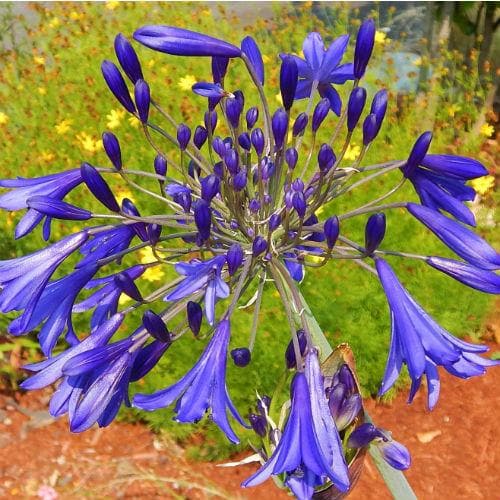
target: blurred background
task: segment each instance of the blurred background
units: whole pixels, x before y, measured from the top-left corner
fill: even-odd
[[[114,132],[122,143],[125,164],[135,168],[151,169],[154,156],[135,118],[128,116],[106,88],[99,67],[103,59],[115,60],[113,41],[119,31],[129,38],[137,27],[147,24],[175,25],[223,38],[237,45],[244,36],[251,34],[259,43],[266,67],[266,92],[273,108],[280,107],[278,81],[280,51],[300,54],[306,33],[319,30],[327,45],[340,34],[349,33],[353,39],[362,20],[369,16],[377,20],[375,51],[364,83],[370,96],[383,87],[388,89],[390,97],[388,113],[380,135],[371,148],[363,164],[406,158],[416,137],[425,130],[434,130],[432,152],[478,157],[491,174],[474,182],[478,195],[472,206],[478,220],[478,232],[498,246],[497,191],[499,84],[499,2],[382,2],[247,2],[181,3],[81,2],[0,3],[0,178],[31,177],[76,167],[83,161],[108,166],[99,136],[108,129]],[[303,292],[332,345],[348,341],[355,355],[365,397],[375,396],[383,374],[389,338],[389,319],[385,298],[377,281],[355,266],[334,264],[318,272],[310,271],[303,282]],[[411,293],[443,326],[458,336],[490,340],[496,357],[499,331],[490,318],[495,305],[491,297],[468,289],[414,261],[393,262]],[[193,82],[211,79],[209,59],[167,56],[134,44],[155,97],[175,117],[193,127],[201,121],[205,102],[190,92]],[[278,302],[271,292],[265,296],[253,362],[244,372],[231,365],[227,381],[237,406],[245,413],[254,403],[255,396],[248,388],[257,388],[260,393],[271,393],[283,367],[282,353],[289,334]],[[195,426],[172,424],[169,410],[144,415],[125,408],[120,417],[126,424],[140,421],[179,444],[189,459],[221,460],[234,450],[208,421]],[[6,407],[22,404],[24,396],[16,389],[24,376],[21,365],[41,358],[35,334],[14,339],[4,333],[11,316],[0,318],[0,386]],[[448,256],[448,250],[402,212],[394,211],[388,217],[387,248]],[[173,346],[159,367],[138,385],[147,393],[172,383],[188,370],[203,348],[203,343],[189,341]],[[40,233],[14,242],[13,229],[20,214],[4,213],[0,219],[0,260],[32,252],[43,244]],[[358,204],[395,184],[396,172],[329,210],[332,214]],[[251,84],[236,63],[230,65],[227,88],[244,90],[249,107],[252,103]],[[239,312],[233,325],[235,346],[246,341],[253,307]],[[143,202],[141,195],[116,184],[121,197],[131,198],[143,212],[155,209]],[[169,277],[170,269],[148,274],[146,286],[152,290]],[[71,223],[53,223],[53,239],[74,230]],[[362,234],[364,220],[350,221],[348,230],[354,236]],[[346,155],[355,160],[362,140],[357,134]],[[0,485],[10,495],[27,493],[20,486]],[[408,185],[394,199],[417,199]],[[0,425],[9,431],[9,412],[0,409]],[[75,328],[84,335],[87,317],[76,317]],[[26,399],[26,407],[43,412],[44,405]],[[90,203],[76,193],[70,200],[88,207]],[[138,257],[145,263],[152,257],[146,253]],[[353,43],[344,60],[352,60]],[[339,88],[344,100],[349,90]],[[133,318],[124,328],[133,328]]]

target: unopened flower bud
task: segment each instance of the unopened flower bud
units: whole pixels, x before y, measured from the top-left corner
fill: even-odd
[[[405,177],[409,177],[413,174],[415,170],[421,163],[427,153],[431,143],[432,139],[432,133],[428,131],[421,134],[413,146],[409,156],[406,164],[403,170]]]
[[[248,132],[243,132],[245,133],[240,134],[238,138],[238,144],[246,151],[250,151],[252,144]]]
[[[334,247],[339,235],[340,228],[339,225],[339,220],[337,216],[332,216],[326,220],[323,227],[326,240],[328,248],[331,249]]]
[[[312,129],[313,133],[316,133],[326,117],[330,109],[330,101],[326,98],[322,98],[318,103],[315,108],[313,112],[312,123]]]
[[[122,163],[121,150],[119,142],[117,138],[113,133],[109,132],[105,132],[102,136],[103,146],[106,153],[111,162],[117,171],[122,169]]]
[[[243,367],[247,366],[250,362],[251,358],[251,354],[248,348],[236,348],[230,351],[231,356],[235,365],[239,367]]]
[[[280,88],[284,109],[288,110],[292,107],[298,80],[298,71],[297,64],[292,56],[283,56],[280,72]]]
[[[257,107],[252,107],[247,110],[246,117],[247,129],[250,130],[252,129],[257,121],[259,116],[259,112]]]
[[[261,236],[257,236],[254,240],[252,246],[252,253],[254,257],[256,257],[263,253],[267,250],[268,246],[266,239]]]
[[[194,209],[194,220],[200,236],[203,241],[209,240],[211,229],[211,210],[208,204],[205,200],[201,199],[196,202]]]
[[[167,170],[167,160],[162,155],[158,154],[155,158],[154,163],[154,167],[156,174],[162,176],[166,176]]]
[[[319,168],[322,173],[327,173],[333,166],[336,160],[336,157],[331,147],[327,144],[322,144],[319,150],[318,155],[318,164]]]
[[[188,321],[189,328],[190,328],[194,335],[198,335],[200,331],[203,316],[203,312],[201,307],[198,303],[193,301],[189,301],[186,306],[187,317]]]
[[[139,301],[137,302],[142,302],[143,299],[141,294],[134,282],[126,273],[120,273],[114,277],[114,282],[119,289],[128,296],[134,300]]]
[[[177,132],[177,140],[179,144],[179,148],[183,151],[187,148],[191,135],[191,131],[188,126],[184,124],[180,124],[178,127]]]
[[[349,132],[352,132],[356,126],[358,122],[365,105],[366,101],[366,90],[362,87],[357,87],[352,90],[349,98],[347,110],[347,127]]]
[[[291,340],[288,345],[285,354],[286,367],[289,369],[296,368],[296,364],[297,365],[293,340]],[[307,344],[307,338],[304,330],[298,330],[297,335],[301,357],[304,355]]]
[[[287,130],[288,124],[288,115],[284,109],[280,108],[274,114],[272,118],[272,127],[274,138],[276,148],[279,149],[283,146]]]
[[[232,276],[234,275],[241,265],[243,261],[244,255],[243,251],[240,245],[235,242],[229,249],[226,255],[226,259],[229,275]]]
[[[307,125],[308,121],[308,116],[305,112],[301,112],[297,117],[294,123],[292,133],[294,137],[301,135],[304,131]]]
[[[251,136],[251,141],[254,148],[258,156],[261,156],[263,152],[265,143],[264,135],[262,129],[258,128],[257,128],[252,131]]]
[[[363,77],[373,49],[375,37],[375,23],[373,19],[369,19],[364,21],[359,29],[356,41],[354,57],[354,77],[358,80]]]
[[[288,148],[285,152],[285,159],[290,170],[294,169],[297,163],[298,159],[298,153],[296,149],[294,148]]]
[[[208,135],[206,128],[200,125],[198,125],[195,130],[193,138],[193,142],[195,146],[199,149],[203,146],[207,139]]]
[[[126,84],[121,73],[114,63],[110,61],[104,60],[101,66],[102,73],[109,88],[116,98],[128,112],[133,113],[137,110],[132,100]]]
[[[374,251],[378,248],[384,237],[386,228],[386,218],[384,213],[377,213],[370,216],[367,222],[365,229],[365,250],[367,255],[372,255]]]
[[[115,39],[114,46],[116,55],[123,70],[129,79],[135,84],[138,79],[143,79],[143,75],[140,63],[136,53],[128,39],[121,34],[118,34]]]
[[[171,343],[171,336],[164,322],[160,316],[150,310],[146,310],[143,315],[142,322],[143,320],[143,325],[150,335],[155,338],[155,339],[167,344]]]

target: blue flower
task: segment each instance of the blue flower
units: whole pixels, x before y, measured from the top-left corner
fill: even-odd
[[[73,306],[72,311],[76,313],[83,312],[94,309],[90,322],[91,332],[98,327],[117,312],[119,299],[122,291],[117,285],[113,278],[118,274],[114,274],[101,278],[99,278],[89,281],[84,288],[89,289],[101,287],[91,295],[82,301]],[[126,274],[130,279],[134,280],[143,274],[146,268],[142,265],[137,265],[121,272]]]
[[[164,300],[169,301],[175,301],[181,299],[201,290],[204,290],[205,302],[205,314],[210,325],[213,325],[215,320],[215,305],[217,300],[229,297],[229,288],[221,276],[222,268],[226,261],[225,256],[217,256],[204,262],[196,259],[189,263],[181,262],[174,267],[179,274],[186,276]]]
[[[15,211],[27,208],[29,209],[19,222],[15,230],[15,235],[16,239],[23,237],[34,229],[45,216],[41,213],[33,209],[28,208],[27,201],[30,198],[36,196],[46,196],[57,200],[61,200],[71,191],[82,182],[80,169],[73,169],[67,171],[31,179],[24,179],[24,178],[0,180],[0,187],[13,188],[12,190],[4,194],[0,195],[0,208],[11,211]],[[50,218],[47,218],[46,225],[44,232],[44,238],[48,239],[50,232]]]
[[[500,360],[494,361],[476,355],[489,349],[485,346],[471,344],[456,338],[436,323],[409,294],[399,281],[387,262],[382,259],[376,259],[376,266],[379,277],[387,297],[391,313],[391,336],[390,351],[379,395],[384,394],[395,382],[399,375],[403,363],[407,365],[412,384],[409,399],[410,403],[419,388],[423,374],[427,378],[428,401],[429,410],[433,408],[438,400],[440,384],[437,366],[444,366],[446,370],[455,375],[464,378],[485,373],[486,367],[499,364]]]
[[[67,237],[56,243],[34,253],[21,257],[0,262],[0,284],[2,288],[0,295],[0,312],[6,312],[24,310],[23,318],[18,327],[19,331],[24,331],[50,278],[61,263],[87,240],[88,236],[87,232],[80,232]]]
[[[463,202],[474,200],[475,192],[473,188],[464,184],[469,180],[487,175],[487,170],[479,161],[468,158],[450,155],[426,155],[417,167],[413,169],[408,177],[414,186],[422,204],[436,211],[442,210],[448,212],[459,221],[472,226],[476,226],[474,214]]]
[[[332,435],[328,436],[326,424],[328,418],[332,425],[331,430],[335,437],[336,432],[331,415],[325,416],[320,410],[320,405],[312,398],[316,397],[325,399],[326,412],[328,408],[323,390],[321,394],[312,397],[313,387],[309,387],[305,374],[298,371],[294,377],[291,387],[291,406],[290,413],[278,445],[269,459],[256,473],[242,483],[243,487],[256,486],[273,475],[284,473],[292,473],[298,469],[305,470],[313,485],[318,481],[311,477],[311,473],[320,478],[326,476],[342,491],[347,491],[349,487],[349,482],[347,470],[342,454],[336,457],[342,465],[340,469],[333,470],[333,450],[328,448],[332,442]],[[322,442],[323,437],[327,440]]]
[[[341,36],[332,42],[326,51],[320,33],[313,32],[308,35],[304,41],[303,46],[304,60],[294,55],[289,56],[294,59],[297,65],[299,78],[295,95],[295,99],[308,98],[311,93],[313,82],[317,82],[317,88],[320,95],[330,101],[330,106],[333,112],[340,116],[342,103],[339,94],[331,84],[341,84],[354,79],[353,63],[339,65],[345,53],[349,39],[348,35]],[[283,60],[287,55],[281,54],[280,56]]]
[[[500,254],[495,251],[486,241],[459,223],[429,208],[412,203],[407,203],[407,210],[417,219],[421,222],[429,229],[445,244],[458,255],[471,264],[482,269],[493,270],[500,268]]]
[[[89,265],[48,284],[43,291],[34,308],[24,313],[13,321],[9,326],[9,332],[15,335],[24,334],[34,330],[37,325],[44,323],[38,335],[41,348],[45,355],[50,355],[60,335],[67,328],[66,338],[72,343],[77,342],[77,338],[74,332],[72,322],[72,308],[77,296],[81,290],[98,270],[97,265]]]
[[[228,394],[225,379],[230,328],[229,320],[224,319],[217,326],[213,336],[200,358],[190,371],[176,383],[169,387],[150,395],[139,394],[134,397],[133,402],[134,406],[149,411],[169,406],[177,400],[175,409],[177,422],[196,422],[200,420],[207,410],[211,409],[211,418],[234,444],[240,442],[229,423],[227,415],[227,408],[239,423],[246,425],[234,406]]]

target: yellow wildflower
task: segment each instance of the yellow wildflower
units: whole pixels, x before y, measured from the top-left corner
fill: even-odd
[[[495,179],[493,175],[489,175],[472,180],[471,183],[472,186],[478,194],[483,196],[489,192],[494,188],[495,183]]]
[[[118,1],[106,1],[105,4],[105,8],[109,10],[114,10],[119,6],[120,2]]]
[[[3,112],[0,111],[0,125],[4,125],[7,124],[9,120],[9,116]]]
[[[81,147],[86,151],[94,153],[102,148],[102,141],[93,137],[85,132],[82,132],[75,137],[80,143]]]
[[[263,54],[262,57],[263,63],[267,64],[268,63],[271,61],[271,58],[265,54]]]
[[[84,13],[80,13],[75,11],[72,11],[69,16],[71,20],[76,21],[77,21],[84,18]]]
[[[39,95],[46,95],[47,93],[47,89],[45,87],[41,86],[37,88]]]
[[[34,63],[38,65],[43,66],[46,64],[46,60],[44,56],[34,56],[33,59]]]
[[[461,110],[461,109],[460,105],[456,104],[452,104],[454,105],[449,106],[447,110],[450,117],[454,117],[457,112]]]
[[[57,28],[61,23],[59,19],[60,18],[54,17],[49,23],[49,27],[53,28]]]
[[[129,296],[123,293],[122,293],[119,298],[119,300],[118,302],[120,306],[127,305],[125,304],[131,300],[131,299]]]
[[[282,92],[278,92],[275,96],[276,101],[282,106],[283,104],[281,93]]]
[[[377,30],[375,34],[375,43],[382,45],[389,43],[390,39],[388,39],[386,33],[382,31]]]
[[[132,116],[128,118],[128,120],[129,124],[135,128],[137,128],[139,127],[141,123],[140,121],[137,117],[133,116]]]
[[[191,90],[192,86],[197,82],[196,78],[192,75],[186,75],[179,80],[178,85],[181,89],[186,91]]]
[[[153,68],[155,66],[156,62],[156,60],[152,58],[147,61],[147,67],[149,68]]]
[[[486,137],[491,137],[494,133],[495,130],[493,126],[489,124],[486,123],[482,125],[480,129],[480,133]]]
[[[164,275],[164,271],[158,266],[147,268],[142,277],[146,280],[152,282],[161,280]],[[154,255],[151,247],[145,247],[139,251],[140,259],[140,264],[146,264],[158,261]]]
[[[54,160],[55,158],[55,154],[51,152],[47,151],[42,151],[40,155],[40,159],[43,161],[48,163]]]
[[[356,160],[359,156],[361,151],[360,147],[354,144],[350,144],[347,148],[346,153],[345,151],[344,159],[351,161],[352,161]]]
[[[63,119],[59,124],[55,125],[55,129],[58,135],[63,135],[67,133],[71,128],[72,120],[68,119]]]
[[[106,115],[107,123],[107,127],[112,130],[120,126],[121,122],[125,115],[125,110],[119,109],[114,109],[110,111],[110,113]]]

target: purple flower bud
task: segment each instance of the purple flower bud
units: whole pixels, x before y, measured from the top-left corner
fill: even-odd
[[[428,131],[420,135],[420,136],[414,144],[409,156],[406,164],[403,168],[403,172],[405,177],[411,177],[415,170],[421,163],[427,153],[431,143],[432,139],[432,132]]]
[[[144,327],[151,336],[157,340],[164,343],[169,344],[171,343],[171,336],[162,318],[151,310],[146,310],[143,315],[142,321]]]
[[[373,49],[375,37],[375,23],[373,19],[369,19],[363,22],[358,32],[355,48],[354,59],[354,77],[358,80],[363,77]]]
[[[211,210],[207,202],[201,199],[196,202],[194,206],[194,218],[196,226],[199,232],[200,237],[204,241],[208,240],[210,236],[211,226]]]
[[[243,251],[240,245],[235,242],[229,249],[226,255],[226,259],[229,275],[232,277],[241,265],[243,261],[244,255]]]
[[[240,100],[235,98],[233,99],[228,99],[226,102],[226,115],[229,122],[231,126],[235,129],[237,129],[239,125],[240,116],[243,110],[243,106]]]
[[[186,308],[188,323],[189,327],[195,336],[199,334],[202,322],[203,312],[201,306],[197,302],[189,301],[187,304]]]
[[[251,358],[251,351],[247,348],[234,348],[230,353],[232,358],[235,365],[239,367],[243,367],[247,366],[250,362]]]
[[[312,120],[312,131],[315,133],[319,128],[326,117],[330,108],[330,101],[326,98],[324,98],[319,101],[314,110]]]
[[[135,101],[139,117],[142,123],[147,123],[148,119],[150,104],[151,100],[150,95],[150,90],[148,84],[143,80],[137,80],[134,89]]]
[[[243,132],[245,133],[240,134],[238,138],[238,142],[241,147],[246,151],[250,151],[252,144],[248,132]]]
[[[98,201],[99,201],[110,210],[114,212],[119,212],[120,208],[110,188],[96,169],[87,163],[82,163],[81,168],[80,168],[83,181],[84,181],[88,188]]]
[[[90,211],[80,208],[49,196],[36,195],[27,199],[26,204],[29,208],[35,210],[48,217],[50,217],[65,220],[89,220],[92,216]]]
[[[174,197],[174,201],[180,205],[186,213],[189,213],[191,209],[192,201],[192,197],[190,193],[185,191],[183,191]]]
[[[140,213],[132,201],[125,197],[122,201],[122,212],[127,215],[134,217],[140,217]],[[144,242],[149,241],[149,237],[147,233],[146,226],[144,223],[138,222],[139,223],[132,224],[132,228],[139,238]]]
[[[370,216],[367,222],[365,229],[365,251],[367,255],[372,255],[374,251],[378,248],[384,237],[386,229],[386,218],[384,213],[377,213]]]
[[[271,215],[269,219],[269,230],[272,231],[276,230],[280,225],[282,220],[280,215],[275,213]]]
[[[208,134],[207,130],[202,126],[198,125],[195,130],[193,138],[193,141],[195,145],[198,149],[202,149],[201,148],[207,140]]]
[[[227,150],[233,147],[233,141],[231,137],[225,137],[223,140],[224,143]]]
[[[215,137],[212,142],[212,146],[214,150],[222,160],[225,156],[226,155],[227,149],[225,144],[223,140],[219,137]]]
[[[264,206],[265,205],[270,205],[272,202],[272,196],[268,194],[264,194],[263,199]]]
[[[235,174],[238,172],[239,168],[239,157],[235,149],[230,149],[228,150],[227,150],[224,157],[224,161],[228,170],[231,174]]]
[[[286,112],[283,108],[279,108],[274,114],[272,118],[272,127],[275,143],[276,148],[279,149],[283,146],[286,135],[288,124],[288,116]]]
[[[257,415],[252,413],[248,415],[248,417],[250,424],[255,433],[261,437],[265,437],[267,433],[267,422],[266,418],[261,415]]]
[[[217,100],[217,104],[220,99],[229,95],[222,87],[219,83],[203,82],[197,82],[192,86],[192,90],[194,93],[203,97],[211,98]]]
[[[309,119],[308,120],[308,116],[305,112],[301,112],[297,117],[294,123],[292,132],[294,137],[296,137],[302,134],[306,127]]]
[[[304,187],[304,182],[299,177],[292,182],[292,189],[295,191],[303,191],[305,186]]]
[[[328,401],[330,412],[335,421],[337,419],[347,394],[345,385],[341,383],[337,383],[330,391],[328,397]]]
[[[174,55],[191,56],[218,56],[231,58],[240,56],[241,52],[239,48],[227,42],[199,33],[185,29],[170,26],[158,25],[152,25],[150,26],[144,26],[135,31],[134,35],[134,39],[140,43],[154,50]]]
[[[142,69],[136,53],[132,46],[126,37],[124,37],[121,33],[116,36],[114,44],[115,52],[119,62],[123,70],[129,79],[135,84],[138,79],[143,79]]]
[[[262,163],[261,162],[262,168],[262,178],[263,180],[267,180],[271,178],[274,174],[276,169],[275,168],[275,163],[269,160],[267,158],[265,162],[264,159]]]
[[[339,220],[337,216],[332,216],[326,220],[323,227],[326,240],[328,248],[332,249],[334,247],[339,235],[340,228],[339,224]]]
[[[142,295],[135,284],[132,278],[131,278],[125,273],[119,273],[114,278],[114,283],[121,291],[134,300],[141,302],[143,301]]]
[[[237,174],[234,175],[233,180],[233,188],[238,192],[242,190],[246,187],[247,183],[247,170],[245,169],[240,169]]]
[[[353,374],[351,370],[347,364],[343,364],[338,371],[338,378],[341,383],[346,387],[347,393],[348,395],[353,393],[357,391],[357,386]]]
[[[209,130],[213,133],[215,131],[217,124],[217,112],[212,110],[208,111],[206,111],[204,115],[204,120],[205,128],[206,128],[208,132]]]
[[[199,177],[201,173],[201,168],[194,160],[190,160],[188,164],[188,175],[192,178]]]
[[[229,58],[225,57],[216,56],[212,58],[212,65],[211,63],[213,82],[222,84],[222,82],[226,74],[229,62]]]
[[[233,219],[230,223],[230,228],[235,231],[239,229],[239,225],[237,221]]]
[[[318,163],[320,171],[324,173],[328,172],[332,167],[336,161],[336,157],[331,147],[327,144],[322,144],[319,150],[318,155]]]
[[[215,196],[219,193],[220,187],[220,180],[217,176],[213,174],[209,174],[209,175],[202,179],[200,183],[201,183],[201,195],[202,199],[206,201],[209,204]]]
[[[363,144],[366,146],[372,142],[375,138],[378,132],[376,115],[371,113],[365,119],[363,123]]]
[[[105,132],[102,136],[103,146],[106,153],[111,162],[117,171],[122,169],[122,163],[121,150],[119,142],[117,138],[113,133],[109,132]]]
[[[384,88],[376,93],[372,101],[370,113],[375,114],[376,117],[377,127],[376,133],[378,133],[382,124],[386,113],[388,101],[388,97],[387,92]]]
[[[252,131],[251,136],[251,140],[255,150],[258,156],[262,155],[264,149],[265,141],[263,131],[259,128],[257,128]]]
[[[126,84],[118,68],[110,61],[106,60],[102,62],[101,68],[103,76],[109,88],[116,98],[126,110],[133,114],[136,110],[130,95]]]
[[[184,124],[180,124],[177,129],[177,140],[179,144],[179,148],[183,151],[187,148],[191,135],[191,131],[188,126]]]
[[[161,235],[162,230],[162,226],[154,223],[152,224],[148,224],[146,230],[148,237],[149,241],[152,245],[156,245],[158,242]]]
[[[350,448],[362,448],[368,445],[372,441],[377,438],[387,439],[384,433],[383,433],[371,423],[362,423],[358,428],[353,431],[348,440],[347,445]]]
[[[262,56],[259,48],[255,41],[252,37],[248,36],[243,39],[241,44],[241,48],[242,52],[246,55],[251,64],[251,65],[254,70],[258,80],[261,85],[264,85],[264,68]]]
[[[259,111],[257,107],[252,107],[250,108],[249,108],[246,114],[246,118],[247,126],[248,130],[252,129],[257,121],[259,116]]]
[[[250,200],[249,205],[249,210],[253,213],[257,213],[259,210],[261,206],[261,204],[259,200],[255,198],[254,198]]]
[[[213,171],[215,175],[221,179],[223,178],[224,167],[223,162],[219,161],[220,162],[215,163],[213,167]]]
[[[366,101],[366,90],[362,87],[357,87],[352,90],[349,98],[347,112],[347,127],[349,132],[352,132],[356,126],[358,122],[365,105]]]
[[[409,452],[407,448],[399,442],[392,440],[386,442],[382,440],[377,445],[385,461],[392,467],[398,470],[405,470],[409,468],[411,464],[411,457]]]
[[[304,218],[307,207],[307,204],[303,192],[299,191],[297,191],[293,196],[292,200],[292,204],[293,206],[300,218]]]
[[[298,80],[298,71],[297,64],[292,56],[283,56],[280,72],[280,88],[284,109],[288,110],[292,107]]]
[[[298,159],[298,153],[296,149],[294,148],[288,148],[285,152],[285,159],[287,163],[290,170],[294,169],[297,163]]]
[[[360,394],[356,393],[349,396],[344,400],[342,405],[335,419],[335,422],[338,430],[341,431],[350,425],[359,413],[362,407],[362,400]]]
[[[252,253],[254,257],[256,257],[261,254],[265,252],[267,250],[268,246],[267,242],[265,238],[261,236],[257,236],[253,241],[252,248]]]
[[[161,176],[165,176],[167,172],[167,160],[162,155],[158,154],[155,158],[154,163],[154,167],[156,174]]]
[[[289,369],[296,368],[297,363],[295,355],[295,351],[293,341],[291,340],[288,345],[285,354],[286,367]],[[297,333],[299,348],[301,356],[304,355],[307,344],[307,338],[305,334],[304,330],[298,330]]]

